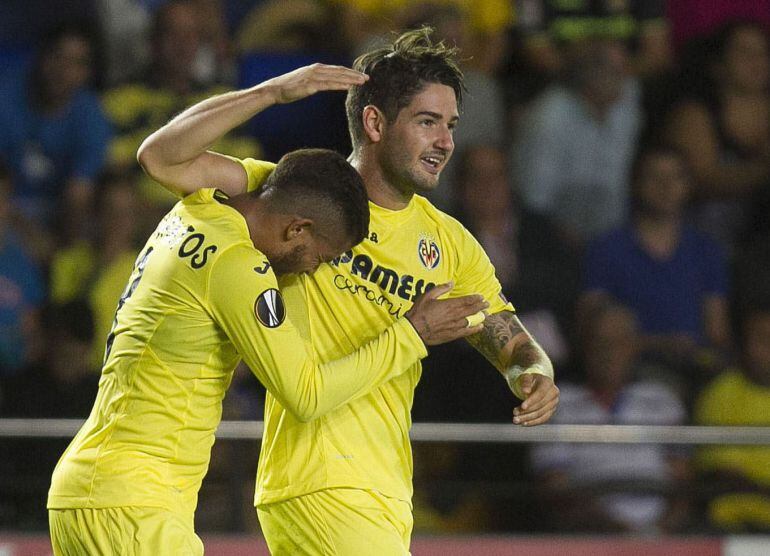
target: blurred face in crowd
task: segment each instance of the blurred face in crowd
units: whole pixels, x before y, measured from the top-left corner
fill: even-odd
[[[77,91],[86,86],[91,76],[92,68],[92,55],[90,43],[83,37],[73,34],[64,36],[42,57],[40,69],[45,100],[50,103],[57,104],[66,103]]]
[[[766,387],[770,387],[770,312],[756,312],[749,316],[745,325],[745,333],[744,348],[746,364],[750,375],[754,381]]]
[[[645,157],[641,164],[635,185],[642,211],[648,214],[663,217],[674,217],[680,215],[688,198],[690,190],[689,178],[683,160],[676,153],[651,153]]]
[[[591,104],[600,107],[608,107],[619,100],[621,96],[626,75],[627,55],[625,46],[618,41],[589,41],[574,45],[574,51],[568,54],[573,65],[575,85]]]
[[[391,185],[404,194],[426,193],[435,189],[438,184],[439,176],[454,151],[453,130],[459,118],[455,91],[449,86],[437,83],[427,83],[421,91],[416,94],[410,103],[400,111],[393,122],[384,122],[380,138],[376,146],[378,162],[385,177]]]
[[[161,8],[157,15],[159,19],[155,33],[155,52],[156,62],[160,70],[171,72],[175,74],[183,73],[188,76],[200,45],[200,27],[194,4],[183,2],[172,2]]]
[[[487,220],[498,220],[502,217],[507,217],[511,211],[512,197],[508,179],[506,159],[505,154],[498,148],[491,146],[469,147],[462,159],[463,166],[460,170],[462,177],[458,184],[460,188],[459,195],[463,210],[470,220],[477,223]]]
[[[725,85],[746,92],[754,92],[766,90],[768,86],[770,75],[770,56],[767,37],[760,29],[750,26],[736,28],[727,41],[721,62],[717,68],[717,75],[723,79]]]
[[[585,369],[589,383],[599,390],[608,391],[615,391],[627,383],[639,350],[637,324],[634,315],[627,309],[618,306],[599,309],[596,316],[591,320],[590,327],[586,334]]]

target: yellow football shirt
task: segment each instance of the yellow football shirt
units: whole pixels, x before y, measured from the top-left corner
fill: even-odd
[[[221,402],[241,356],[295,423],[314,418],[388,380],[427,354],[422,341],[406,319],[401,319],[358,351],[342,354],[334,362],[319,364],[310,359],[277,288],[276,278],[265,256],[253,247],[245,219],[235,209],[219,202],[220,195],[212,189],[204,189],[180,201],[159,225],[142,250],[120,302],[112,332],[108,338],[105,360],[96,401],[90,416],[63,455],[54,472],[48,499],[49,509],[133,506],[160,507],[185,513],[194,511],[201,482],[207,469],[215,430],[221,418]]]
[[[730,426],[770,426],[770,413],[768,409],[770,402],[770,389],[751,382],[739,370],[731,370],[723,373],[712,381],[703,391],[695,404],[694,415],[696,423],[703,425]],[[731,469],[743,474],[759,484],[770,486],[770,446],[741,446],[737,445],[719,446],[705,446],[698,450],[696,461],[700,468],[708,470]]]
[[[280,282],[287,304],[297,318],[296,325],[322,361],[331,360],[374,338],[410,308],[415,297],[431,286],[453,280],[456,285],[450,295],[482,294],[490,304],[489,313],[514,309],[503,297],[492,265],[480,245],[459,222],[435,208],[423,197],[415,196],[404,210],[391,211],[370,203],[371,218],[368,238],[333,263],[322,267],[311,276],[290,277]],[[265,412],[265,429],[258,469],[255,504],[266,504],[327,488],[342,487],[371,489],[393,498],[412,501],[412,459],[409,435],[413,394],[421,373],[421,365],[417,361],[407,371],[374,390],[310,423],[302,423],[293,418],[276,398],[268,394]],[[241,161],[249,177],[249,190],[256,189],[269,173],[271,165],[247,159]]]

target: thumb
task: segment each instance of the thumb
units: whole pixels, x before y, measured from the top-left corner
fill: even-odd
[[[526,396],[530,395],[534,387],[534,379],[535,377],[531,374],[525,374],[520,377],[519,382],[520,391]]]
[[[453,281],[449,281],[449,282],[442,284],[437,285],[427,292],[426,291],[425,297],[431,299],[436,299],[442,295],[449,292],[453,289],[454,285]]]

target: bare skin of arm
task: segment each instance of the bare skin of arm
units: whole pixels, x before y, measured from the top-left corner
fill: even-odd
[[[313,64],[269,80],[253,87],[212,97],[193,105],[145,139],[137,152],[137,159],[148,175],[175,194],[185,195],[206,187],[216,187],[233,196],[245,192],[247,185],[247,175],[240,164],[222,155],[209,151],[209,147],[221,137],[269,107],[278,104],[289,103],[322,91],[346,90],[367,80],[366,75],[345,67]]]
[[[467,338],[470,344],[484,356],[506,379],[515,395],[524,401],[513,412],[513,423],[527,426],[532,426],[547,422],[555,411],[559,400],[559,389],[554,383],[552,365],[547,355],[527,331],[512,311],[502,311],[487,317],[480,332]]]

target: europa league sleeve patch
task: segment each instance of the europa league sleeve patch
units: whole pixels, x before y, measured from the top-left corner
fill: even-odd
[[[276,289],[270,288],[261,293],[255,302],[255,313],[260,323],[269,328],[275,328],[279,326],[284,322],[286,312],[284,303],[280,292]]]

